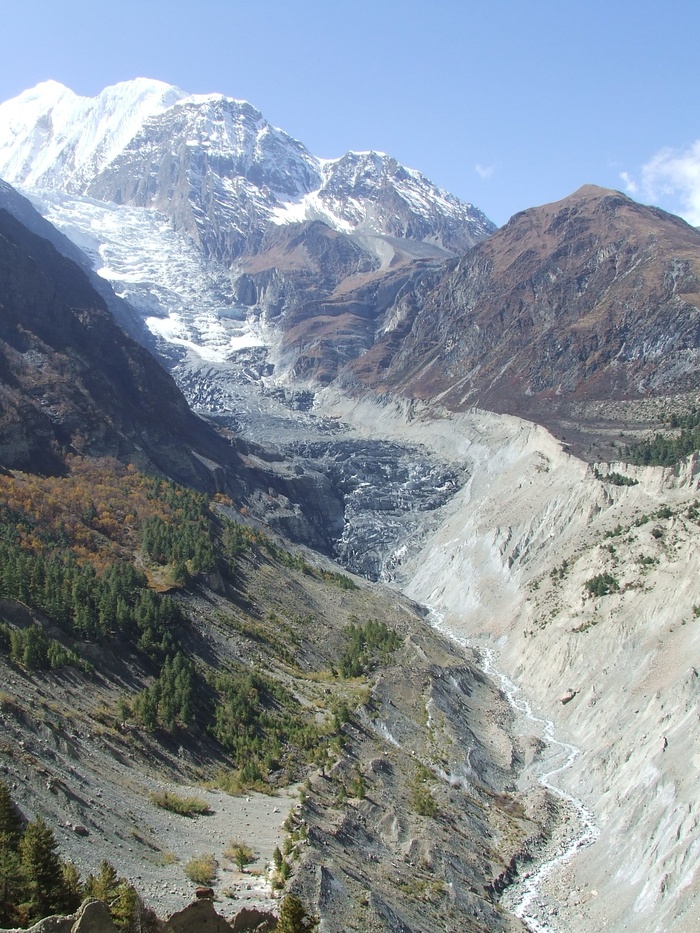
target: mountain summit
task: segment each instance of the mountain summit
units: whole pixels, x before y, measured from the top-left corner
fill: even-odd
[[[418,172],[379,152],[349,152],[335,160],[318,159],[303,144],[272,125],[249,103],[220,95],[191,95],[161,82],[138,79],[108,87],[95,98],[82,98],[56,82],[47,82],[0,106],[0,176],[30,198],[41,214],[89,255],[94,268],[143,318],[166,365],[184,364],[177,377],[193,403],[204,391],[191,370],[203,364],[220,364],[258,378],[263,371],[284,378],[329,381],[343,364],[373,344],[375,316],[412,272],[417,261],[432,263],[460,255],[496,229],[480,210],[443,191]],[[311,348],[318,336],[337,345],[327,360]],[[388,270],[392,281],[388,289],[381,284]],[[349,307],[341,297],[354,293]]]
[[[0,105],[0,176],[16,186],[51,188],[81,191],[93,176],[98,173],[118,155],[133,137],[144,121],[168,108],[185,95],[176,88],[160,82],[141,78],[106,88],[95,98],[80,97],[57,81],[46,81]]]
[[[606,403],[603,420],[611,418],[611,404],[696,391],[700,383],[700,232],[679,218],[654,207],[643,206],[617,191],[586,185],[560,201],[520,212],[495,234],[459,259],[445,263],[427,285],[424,278],[385,312],[390,322],[371,350],[352,365],[354,380],[417,398],[435,399],[456,411],[477,406],[538,421],[573,440],[588,425],[595,436],[601,420],[600,403]]]
[[[164,211],[176,228],[196,237],[208,253],[227,261],[253,249],[268,225],[321,219],[335,230],[432,242],[447,252],[461,252],[495,228],[480,211],[438,188],[419,173],[405,168],[384,154],[350,152],[336,160],[318,160],[300,142],[268,123],[252,104],[217,94],[189,96],[175,87],[141,78],[107,87],[95,98],[81,97],[54,81],[45,82],[0,105],[0,176],[16,187],[46,189]]]

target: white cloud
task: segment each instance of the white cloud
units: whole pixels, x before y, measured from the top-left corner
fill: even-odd
[[[493,174],[495,167],[491,165],[492,166],[483,166],[480,164],[476,164],[475,169],[476,173],[484,180],[489,179]]]
[[[639,183],[627,173],[622,173],[621,177],[625,183],[628,191],[632,194],[640,193],[644,198],[652,202],[672,205],[668,208],[674,210],[691,224],[700,227],[700,140],[699,139],[683,150],[665,148],[656,153],[641,169],[641,178]]]
[[[620,177],[624,183],[625,189],[628,193],[632,195],[636,195],[639,191],[639,186],[636,181],[632,178],[628,172],[621,172]]]

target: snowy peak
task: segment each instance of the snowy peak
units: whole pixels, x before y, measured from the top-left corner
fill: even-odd
[[[407,168],[385,153],[375,151],[361,152],[350,151],[336,160],[318,160],[323,180],[318,188],[297,200],[285,202],[273,212],[271,219],[278,224],[296,223],[320,219],[339,232],[350,233],[365,237],[385,237],[429,243],[448,252],[461,253],[495,230],[495,226],[477,209],[436,186],[417,171]]]
[[[385,233],[395,237],[435,242],[450,251],[461,252],[496,229],[481,212],[435,185],[419,172],[401,165],[397,160],[381,152],[351,152],[338,159],[323,164],[324,182],[318,196],[329,210],[352,225],[358,232],[373,234]]]
[[[375,151],[362,152],[350,151],[337,159],[326,161],[323,166],[324,176],[324,188],[331,194],[341,190],[354,197],[364,197],[371,196],[381,184],[392,178],[409,173],[397,161],[384,153]]]
[[[149,117],[168,108],[185,95],[176,88],[160,82],[140,78],[105,88],[96,98],[81,97],[57,82],[48,80],[0,105],[0,175],[14,185],[78,191],[92,177],[119,154]]]
[[[286,196],[296,196],[316,186],[321,181],[318,160],[299,142],[281,130],[271,126],[257,109],[247,102],[220,95],[193,95],[181,100],[170,110],[146,122],[141,133],[129,148],[134,151],[144,144],[169,136],[171,151],[180,150],[184,146],[192,152],[199,152],[210,164],[210,168],[222,177],[227,173],[229,180],[239,175],[257,187]]]
[[[0,106],[0,177],[23,189],[47,189],[125,205],[163,211],[176,229],[193,237],[206,253],[228,262],[258,249],[270,225],[321,221],[339,233],[362,237],[371,254],[390,256],[376,238],[417,241],[443,253],[461,253],[495,229],[482,213],[437,187],[421,175],[381,152],[349,152],[335,160],[319,160],[299,141],[269,124],[259,110],[247,102],[218,94],[191,95],[161,82],[141,78],[108,87],[95,98],[80,97],[56,82],[45,82]]]

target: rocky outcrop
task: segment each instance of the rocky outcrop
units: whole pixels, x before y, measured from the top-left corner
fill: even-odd
[[[252,908],[243,907],[237,913],[230,922],[233,933],[269,933],[275,929],[277,921],[274,915],[268,912]]]
[[[87,899],[75,914],[66,916],[53,916],[45,918],[30,927],[28,933],[117,933],[117,928],[114,923],[105,904],[95,899]],[[18,929],[10,933],[21,933]]]
[[[162,926],[163,933],[200,933],[231,933],[231,926],[228,921],[218,914],[211,899],[199,899],[171,916]]]
[[[271,933],[277,925],[277,918],[269,912],[244,907],[229,921],[217,913],[212,899],[201,899],[193,902],[164,921],[153,918],[152,933],[220,933]],[[43,919],[21,933],[117,933],[117,929],[104,903],[95,899],[87,899],[75,914],[67,916],[54,916]],[[20,930],[13,930],[6,933],[20,933]]]

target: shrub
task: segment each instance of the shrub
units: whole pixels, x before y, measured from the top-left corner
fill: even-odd
[[[430,791],[430,781],[432,777],[431,772],[423,766],[419,765],[412,782],[411,788],[410,803],[415,812],[420,815],[431,818],[436,816],[439,808]]]
[[[615,577],[606,572],[595,576],[585,582],[584,586],[590,595],[598,597],[619,591],[619,584]]]
[[[366,795],[366,788],[364,778],[362,774],[358,769],[355,773],[350,783],[349,790],[352,797],[360,799],[364,799]]]
[[[308,915],[302,903],[294,894],[289,894],[283,899],[278,922],[276,929],[277,933],[307,933],[317,927],[317,921]]]
[[[203,854],[194,857],[187,863],[184,869],[188,879],[197,884],[204,885],[208,885],[212,883],[216,875],[218,864],[213,854]]]
[[[190,817],[197,815],[206,815],[212,812],[210,806],[204,799],[192,796],[184,797],[169,791],[163,791],[150,794],[150,799],[155,805],[171,812]]]
[[[569,560],[564,559],[561,565],[554,567],[551,571],[551,577],[554,581],[559,580],[563,580],[567,573],[570,568]]]
[[[255,854],[252,848],[243,842],[236,840],[232,840],[225,852],[225,856],[236,864],[238,870],[242,872],[246,866],[255,860]]]

